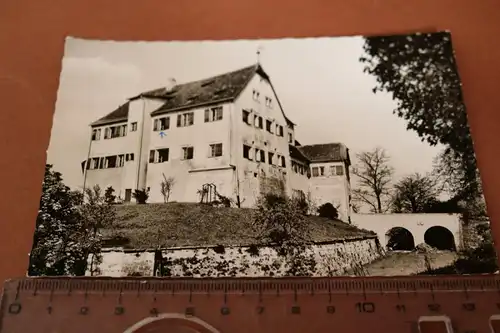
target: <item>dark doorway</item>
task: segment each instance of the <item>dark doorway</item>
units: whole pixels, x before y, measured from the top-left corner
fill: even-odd
[[[440,226],[433,226],[426,231],[424,235],[424,239],[425,243],[439,250],[446,250],[455,251],[456,247],[453,235],[451,231],[444,227]]]
[[[131,196],[132,190],[130,189],[126,189],[125,192],[125,196],[124,201],[126,202],[130,202],[131,200]]]
[[[415,245],[414,238],[410,231],[404,228],[400,227],[396,227],[391,229],[386,233],[387,241],[387,249],[390,251],[410,251],[414,249]]]

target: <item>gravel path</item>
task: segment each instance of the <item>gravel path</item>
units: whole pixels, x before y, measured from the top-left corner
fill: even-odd
[[[425,254],[422,253],[397,251],[399,252],[390,252],[383,258],[364,266],[367,276],[402,276],[420,273],[426,270],[425,258]],[[444,251],[440,251],[427,254],[430,260],[430,264],[432,269],[440,268],[451,264],[457,259],[457,254],[453,252]]]

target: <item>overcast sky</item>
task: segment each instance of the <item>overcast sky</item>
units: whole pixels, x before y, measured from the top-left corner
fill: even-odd
[[[66,184],[72,187],[82,186],[81,162],[87,157],[89,130],[88,124],[112,111],[130,97],[147,90],[162,87],[167,83],[169,78],[175,78],[178,83],[205,78],[251,65],[257,62],[256,50],[262,46],[260,59],[264,70],[269,74],[287,116],[297,124],[296,135],[301,144],[340,142],[346,143],[353,157],[358,152],[380,146],[386,149],[396,170],[396,178],[409,173],[431,171],[433,158],[440,149],[421,142],[415,132],[407,131],[405,121],[392,114],[395,103],[388,94],[373,94],[372,89],[375,85],[375,78],[363,72],[363,65],[358,61],[362,53],[363,40],[359,37],[323,38],[210,42],[129,42],[95,41],[67,38],[47,162],[54,165],[54,169],[62,173]]]

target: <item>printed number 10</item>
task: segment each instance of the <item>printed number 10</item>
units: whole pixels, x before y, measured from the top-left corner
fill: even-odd
[[[370,302],[365,302],[361,303],[356,303],[356,307],[358,311],[358,312],[367,313],[371,313],[375,312],[375,304]]]

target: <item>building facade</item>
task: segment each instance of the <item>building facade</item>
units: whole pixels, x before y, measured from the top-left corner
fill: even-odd
[[[91,124],[91,135],[87,160],[82,162],[84,188],[97,184],[103,187],[112,186],[120,200],[131,203],[134,189],[149,190],[149,202],[161,202],[165,199],[161,189],[163,180],[172,184],[168,201],[187,202],[200,202],[204,186],[208,184],[217,192],[243,207],[252,207],[260,195],[269,192],[306,196],[317,205],[330,202],[338,209],[341,219],[349,221],[350,207],[349,151],[344,144],[337,143],[301,146],[295,137],[295,124],[286,116],[268,76],[259,64],[203,80],[180,84],[172,80],[167,87],[143,93],[130,99],[117,109]]]

